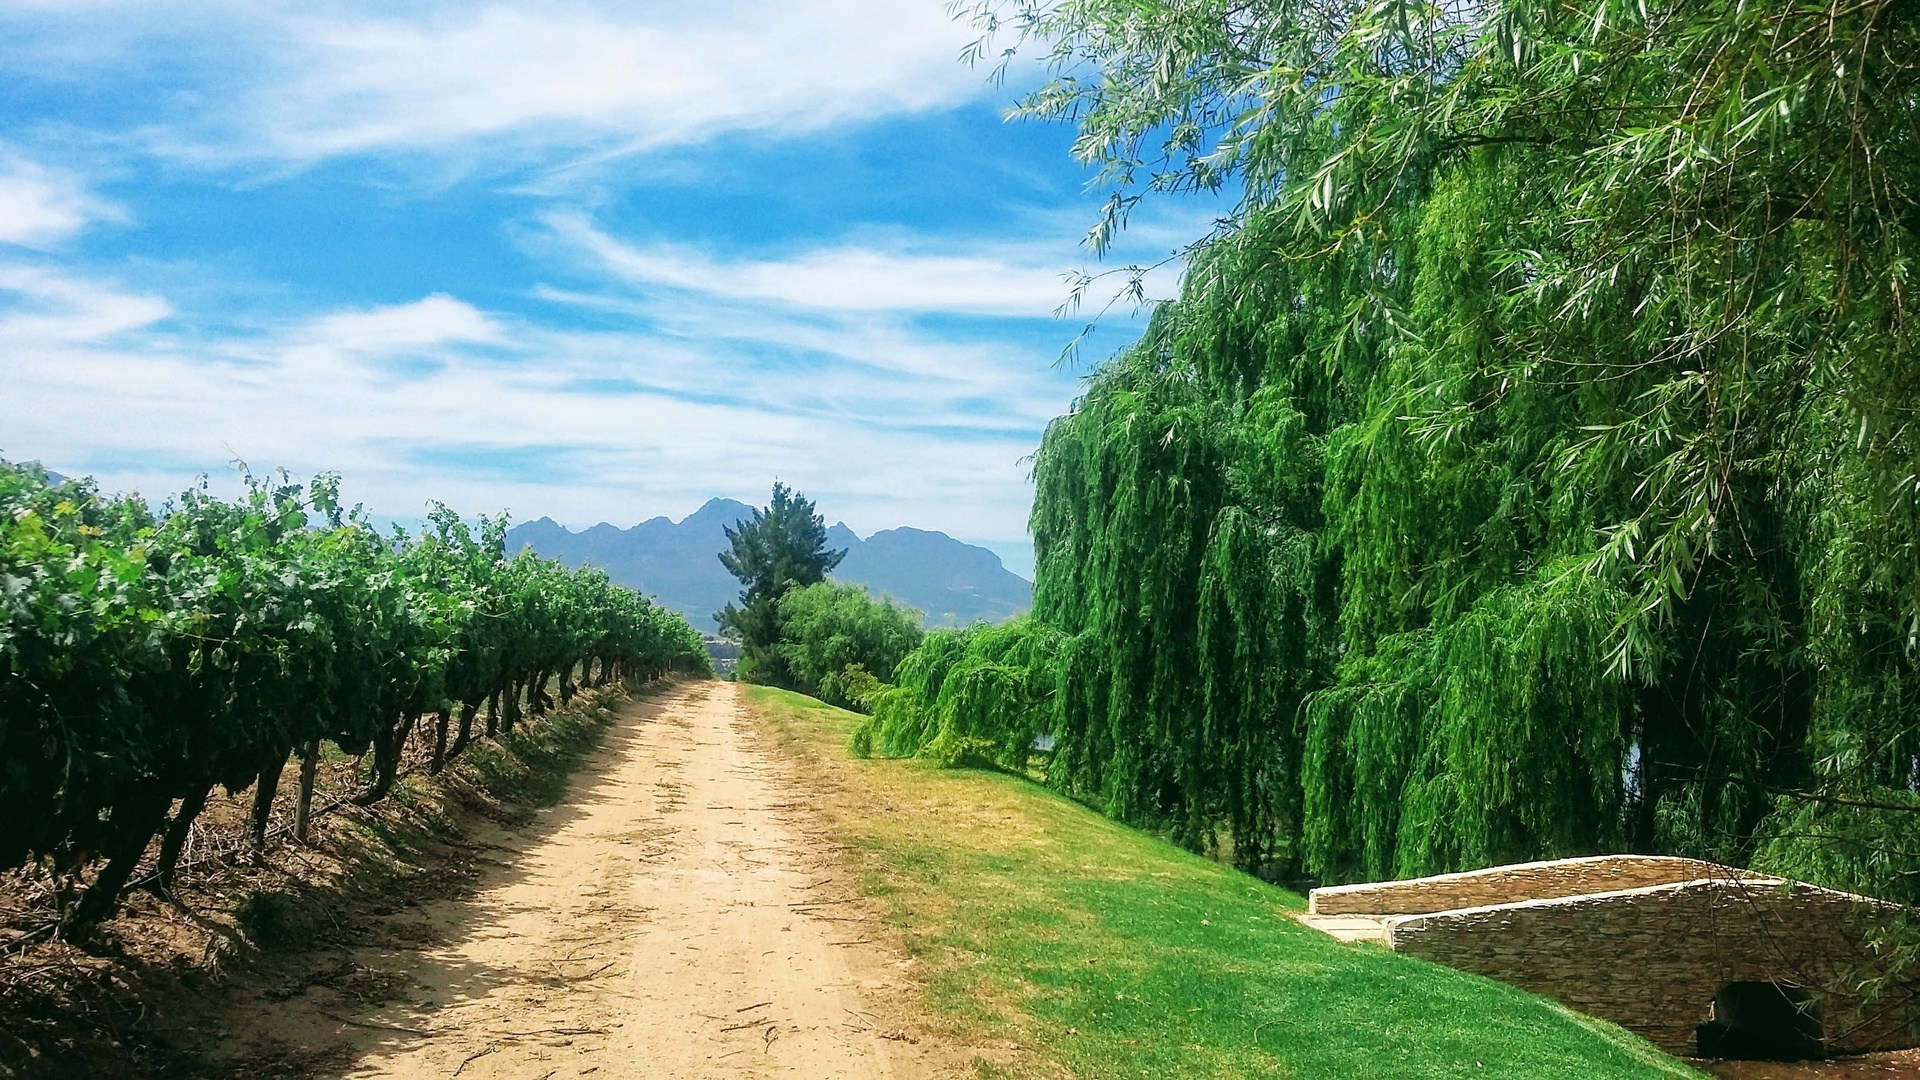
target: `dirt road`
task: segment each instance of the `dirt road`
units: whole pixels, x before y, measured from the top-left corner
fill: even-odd
[[[868,940],[869,918],[806,830],[803,798],[784,782],[779,762],[763,747],[732,683],[703,681],[630,706],[593,761],[577,776],[567,799],[526,830],[496,838],[498,862],[471,897],[427,905],[438,947],[363,949],[363,968],[400,987],[400,1000],[374,1009],[341,1009],[348,1001],[307,995],[278,1022],[353,1041],[339,1075],[357,1077],[563,1078],[916,1078],[935,1074],[927,1047],[903,1038],[891,1002],[900,1001],[901,963]]]

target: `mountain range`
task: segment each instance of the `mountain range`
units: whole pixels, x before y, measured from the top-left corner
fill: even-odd
[[[525,548],[572,566],[591,565],[604,569],[615,582],[655,597],[659,603],[685,614],[695,626],[709,633],[717,629],[712,616],[740,593],[741,586],[718,561],[718,553],[728,548],[723,529],[751,516],[754,508],[733,500],[715,498],[677,524],[662,515],[625,530],[604,522],[576,533],[545,517],[513,528],[506,536],[509,555]],[[863,539],[841,522],[828,529],[828,547],[848,552],[832,575],[834,581],[865,586],[874,594],[920,610],[929,626],[958,626],[977,620],[1000,622],[1028,608],[1032,584],[1006,569],[997,554],[938,532],[907,528],[886,529]]]

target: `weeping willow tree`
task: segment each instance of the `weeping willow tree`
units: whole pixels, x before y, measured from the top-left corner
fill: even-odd
[[[1038,569],[1033,618],[1063,632],[1050,781],[1122,819],[1164,826],[1190,846],[1207,847],[1225,822],[1238,861],[1265,864],[1292,835],[1300,804],[1297,740],[1292,721],[1302,694],[1322,681],[1331,661],[1330,585],[1314,556],[1319,519],[1318,466],[1325,437],[1278,384],[1242,394],[1220,394],[1195,359],[1208,354],[1227,358],[1253,341],[1175,305],[1161,309],[1143,341],[1096,374],[1076,411],[1050,425],[1037,458],[1033,528]]]
[[[890,683],[869,697],[870,718],[854,731],[851,748],[859,755],[907,756],[921,754],[947,765],[990,765],[1024,773],[1036,740],[1051,731],[1056,700],[1058,632],[1024,617],[996,626],[978,622],[962,630],[936,630],[901,660]]]
[[[1243,196],[1229,225],[1191,253],[1182,298],[1161,308],[1142,343],[1105,363],[1046,437],[1036,463],[1037,621],[1057,630],[1053,781],[1125,819],[1161,822],[1198,847],[1225,825],[1242,861],[1278,860],[1329,880],[1436,871],[1529,857],[1636,848],[1749,861],[1887,895],[1915,897],[1920,765],[1914,666],[1920,657],[1920,359],[1909,314],[1920,179],[1920,9],[1892,2],[1253,0],[1066,0],[970,8],[988,51],[1041,48],[1057,70],[1022,111],[1079,126],[1077,151],[1113,188],[1091,243],[1100,248],[1150,193],[1231,188]]]

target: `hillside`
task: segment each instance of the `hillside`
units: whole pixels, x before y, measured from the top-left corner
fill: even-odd
[[[839,879],[857,883],[882,916],[846,938],[879,940],[914,959],[914,977],[937,1032],[982,1054],[978,1075],[1014,1080],[1070,1077],[1109,1080],[1500,1077],[1533,1080],[1678,1080],[1701,1075],[1616,1027],[1501,983],[1369,946],[1344,945],[1295,921],[1302,897],[1118,823],[1021,775],[987,770],[938,768],[926,760],[858,760],[848,754],[849,733],[862,718],[781,689],[744,685],[739,693],[775,732],[833,846],[852,864]]]
[[[545,518],[515,527],[506,537],[509,553],[530,547],[539,554],[573,566],[591,564],[605,569],[615,582],[656,597],[661,604],[686,615],[699,629],[714,632],[713,613],[737,596],[740,585],[720,564],[716,555],[726,547],[724,528],[751,514],[753,508],[734,500],[714,498],[677,524],[663,515],[623,530],[604,522],[577,533]],[[928,625],[963,625],[974,620],[1001,621],[1028,607],[1032,584],[1005,569],[997,555],[939,532],[908,528],[885,529],[863,540],[844,524],[835,524],[828,532],[830,546],[849,552],[833,576],[836,580],[861,586],[924,612]]]

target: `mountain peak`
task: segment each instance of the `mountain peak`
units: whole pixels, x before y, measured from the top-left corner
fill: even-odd
[[[693,523],[720,520],[723,525],[730,526],[742,519],[751,517],[755,508],[739,501],[721,497],[715,497],[710,499],[697,510],[678,523],[681,528]]]
[[[526,548],[569,565],[593,565],[606,571],[615,582],[631,587],[686,615],[700,629],[714,631],[713,614],[738,595],[739,585],[717,560],[727,544],[723,530],[750,516],[755,508],[732,499],[714,497],[676,524],[663,515],[626,529],[603,523],[575,533],[546,518],[513,528],[506,537],[509,555]],[[907,527],[885,530],[863,540],[842,521],[827,529],[828,547],[848,553],[832,575],[836,581],[866,586],[871,592],[922,611],[929,625],[960,625],[976,620],[1001,621],[1026,609],[1031,599],[1031,584],[1004,568],[998,555],[938,532]]]

